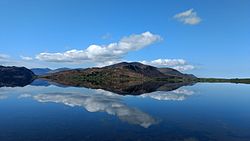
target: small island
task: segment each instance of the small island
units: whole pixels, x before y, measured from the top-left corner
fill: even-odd
[[[35,79],[43,79],[60,84],[72,86],[77,86],[82,87],[108,89],[119,93],[123,93],[125,88],[133,87],[138,86],[142,87],[146,86],[150,83],[154,84],[154,89],[156,89],[155,86],[161,84],[167,84],[175,89],[185,85],[190,85],[196,83],[235,83],[239,83],[250,84],[250,79],[242,79],[236,78],[232,79],[216,78],[199,78],[192,74],[185,74],[171,68],[159,68],[137,62],[123,62],[112,65],[103,67],[97,67],[82,69],[75,69],[63,68],[55,70],[45,69],[32,69],[30,70],[24,67],[8,67],[0,66],[0,74],[1,78],[0,82],[0,86],[24,86],[29,84]],[[124,92],[129,94],[129,91]],[[172,90],[172,88],[168,89]]]
[[[55,81],[62,82],[66,82],[64,81],[71,82],[93,81],[97,82],[104,81],[108,82],[119,81],[128,81],[126,80],[133,81],[162,81],[179,82],[194,81],[198,78],[193,75],[188,74],[184,74],[174,69],[170,68],[157,68],[149,65],[145,65],[141,63],[135,62],[127,63],[129,62],[124,62],[112,65],[103,67],[98,67],[82,69],[75,69],[46,74],[46,75],[39,76],[39,78],[43,78]]]

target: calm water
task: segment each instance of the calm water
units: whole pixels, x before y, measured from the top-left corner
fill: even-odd
[[[211,84],[205,83],[191,86],[185,86],[171,92],[158,91],[135,96],[123,96],[110,92],[99,89],[91,89],[71,87],[62,87],[53,85],[41,86],[30,85],[23,87],[8,88],[4,87],[0,88],[0,141],[85,141],[83,140],[96,141],[118,141],[123,140],[130,141],[141,141],[150,140],[155,141],[159,140],[180,141],[250,141],[250,85],[236,84]]]

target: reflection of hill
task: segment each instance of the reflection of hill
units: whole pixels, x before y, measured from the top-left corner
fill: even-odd
[[[124,95],[128,94],[135,95],[156,91],[160,89],[164,91],[168,91],[173,90],[185,85],[189,85],[190,82],[194,82],[197,78],[192,75],[184,74],[176,70],[168,68],[162,68],[160,69],[152,66],[146,65],[136,62],[124,62],[104,67],[98,68],[77,69],[64,71],[41,76],[39,77],[42,78],[47,79],[53,82],[56,82],[61,84],[73,86],[107,90],[115,93]]]
[[[47,81],[40,79],[36,79],[29,85],[36,86],[49,86],[52,85],[48,82],[50,81]]]
[[[137,80],[131,81],[85,81],[78,82],[72,81],[66,81],[68,80],[62,81],[54,81],[60,84],[71,86],[82,87],[90,88],[95,89],[101,89],[116,93],[116,94],[127,95],[138,95],[146,93],[148,93],[156,91],[170,91],[175,90],[183,86],[190,85],[194,84],[195,83],[183,82],[177,82],[157,81],[135,81]]]

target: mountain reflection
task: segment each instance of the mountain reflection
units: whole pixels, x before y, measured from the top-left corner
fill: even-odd
[[[0,77],[0,87],[23,87],[32,83],[33,79],[26,80],[25,78],[8,79],[1,79]]]
[[[47,80],[41,79],[37,79],[32,82],[15,82],[1,83],[0,87],[10,87],[8,86],[15,87],[23,87],[28,85],[35,86],[43,86],[47,87],[52,85],[60,87],[66,87],[70,86],[77,87],[82,87],[94,89],[101,89],[121,95],[138,95],[150,93],[158,91],[163,91],[163,93],[168,91],[172,91],[176,90],[181,87],[196,84],[192,82],[178,82],[158,81],[120,81],[112,82],[112,84],[104,82],[100,82],[92,81],[91,82],[87,81],[83,81],[80,83],[75,83],[77,82],[72,83],[66,82],[55,82]]]
[[[82,87],[94,89],[100,89],[111,92],[121,95],[139,95],[147,93],[149,93],[157,91],[166,91],[164,92],[176,90],[181,87],[196,84],[193,82],[179,82],[159,81],[116,81],[111,83],[113,84],[103,82],[91,81],[83,81],[76,83],[75,81],[74,83],[68,82],[55,82],[47,80],[41,80],[39,79],[34,81],[31,85],[38,86],[44,86],[55,85],[61,87],[73,86],[74,87]]]
[[[154,124],[157,124],[158,121],[154,118],[146,113],[141,111],[138,109],[129,107],[124,103],[122,101],[119,97],[116,97],[98,94],[91,94],[69,93],[63,93],[57,92],[55,93],[49,93],[34,95],[33,98],[38,101],[41,102],[48,102],[61,103],[72,107],[79,106],[85,108],[87,111],[92,112],[105,112],[111,115],[117,116],[120,119],[131,124],[139,125],[145,128],[147,128]]]
[[[86,82],[79,84],[71,84],[57,83],[45,80],[37,79],[32,83],[28,86],[22,88],[20,87],[12,88],[2,87],[0,93],[0,99],[4,99],[8,98],[8,94],[15,91],[22,94],[17,97],[20,98],[24,98],[31,97],[36,100],[40,102],[47,103],[47,102],[60,103],[68,106],[75,107],[77,106],[85,109],[89,112],[104,112],[110,115],[117,116],[121,120],[126,122],[130,124],[138,125],[142,127],[147,128],[160,122],[150,115],[136,108],[130,107],[123,101],[123,95],[133,95],[139,98],[150,98],[158,100],[168,100],[181,101],[194,94],[191,90],[179,89],[180,87],[188,85],[192,85],[192,83],[183,82],[177,83],[178,82],[155,81],[121,81],[110,84],[94,82]],[[84,93],[81,91],[76,91],[66,88],[69,86],[75,86],[80,87],[91,88],[90,92]],[[3,84],[6,86],[16,86],[12,82],[9,84]],[[51,86],[52,87],[56,88],[56,91],[50,91]],[[17,86],[22,86],[22,84],[18,84]],[[45,87],[38,87],[43,86]]]
[[[89,112],[104,112],[110,115],[117,116],[121,120],[130,124],[138,125],[142,127],[147,128],[159,122],[156,118],[144,112],[139,109],[128,106],[125,102],[124,99],[126,96],[109,91],[101,89],[90,89],[71,87],[67,88],[56,85],[51,85],[52,83],[47,84],[42,82],[41,84],[46,84],[46,87],[38,87],[36,82],[36,86],[31,85],[24,87],[18,87],[12,88],[4,87],[0,88],[0,99],[4,99],[8,98],[9,94],[15,94],[19,98],[31,98],[35,100],[40,102],[47,103],[51,102],[54,103],[58,103],[73,107],[81,107],[85,109]],[[159,85],[152,90],[158,90],[151,92],[133,96],[135,98],[149,98],[159,100],[163,100],[182,101],[195,93],[193,91],[181,88],[171,91],[162,91],[167,90],[177,87],[169,87],[169,85],[176,86],[178,85],[172,83],[172,84]],[[134,87],[133,91],[140,92],[146,92],[146,88],[141,90],[142,87]],[[155,84],[151,86],[156,86]],[[146,85],[149,87],[149,84]]]

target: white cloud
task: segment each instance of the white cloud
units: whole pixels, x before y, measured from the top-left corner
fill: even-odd
[[[188,10],[183,12],[175,15],[174,18],[181,22],[185,24],[194,25],[199,24],[202,20],[197,14],[194,10],[195,9],[190,9]]]
[[[32,57],[24,56],[20,56],[22,60],[29,61],[33,60],[33,58]]]
[[[155,59],[157,60],[147,61],[141,61],[141,63],[147,64],[155,66],[168,66],[172,67],[170,66],[185,65],[187,62],[183,59]]]
[[[83,50],[71,50],[61,53],[46,53],[48,52],[41,53],[36,56],[36,59],[43,61],[54,62],[64,62],[79,63],[90,62],[95,63],[112,62],[116,62],[122,59],[128,52],[138,50],[150,45],[156,42],[161,40],[161,36],[153,34],[149,32],[145,32],[141,34],[134,34],[127,37],[123,37],[119,42],[106,45],[90,45],[87,49]]]
[[[195,69],[196,68],[192,65],[184,65],[182,66],[178,66],[172,67],[175,69],[181,71],[186,71]]]
[[[9,56],[4,54],[0,54],[0,59],[9,59]]]
[[[10,56],[4,54],[0,54],[0,65],[5,65],[10,62]]]
[[[4,54],[0,54],[0,65],[7,66],[12,66],[23,67],[23,66],[28,68],[41,67],[48,67],[48,63],[47,62],[45,63],[46,62],[41,62],[30,57],[19,56],[23,59],[22,60],[20,59],[18,60],[14,59],[8,55]],[[32,61],[29,59],[33,59]]]
[[[75,50],[77,49],[70,50],[60,53],[51,53],[45,52],[39,54],[34,58],[27,56],[20,56],[21,60],[19,61],[11,59],[8,55],[0,54],[0,65],[5,65],[24,66],[29,68],[40,67],[56,66],[63,67],[60,65],[65,65],[66,62],[69,66],[79,67],[79,64],[84,65],[84,64],[88,65],[91,64],[100,67],[110,65],[124,61],[130,62],[130,60],[124,60],[124,56],[130,52],[144,48],[163,39],[159,35],[153,34],[149,32],[145,32],[140,34],[134,34],[123,38],[116,43],[112,43],[107,45],[91,45],[83,50]],[[186,60],[182,59],[157,59],[150,61],[142,61],[134,60],[144,64],[151,65],[157,67],[168,67],[176,69],[180,71],[187,71],[196,68],[192,65],[188,64]],[[188,15],[191,13],[188,12],[181,15]]]
[[[140,61],[141,63],[154,66],[157,67],[170,67],[179,71],[186,71],[195,69],[196,68],[192,65],[188,64],[186,60],[182,59],[155,59],[157,60],[147,61]]]

